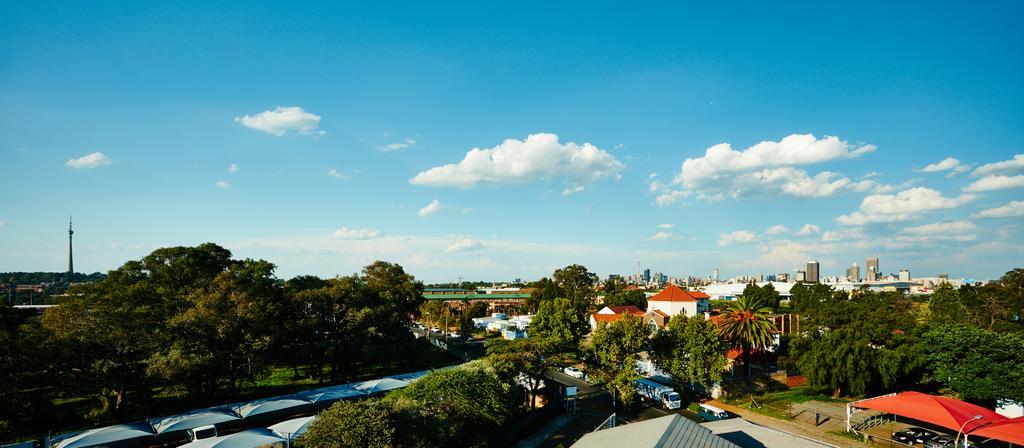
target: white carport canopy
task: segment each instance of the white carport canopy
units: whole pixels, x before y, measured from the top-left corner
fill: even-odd
[[[153,437],[155,433],[150,425],[144,421],[134,423],[111,426],[85,431],[60,441],[55,447],[60,448],[74,448],[124,446],[141,446],[145,440]]]
[[[271,426],[268,429],[280,436],[289,440],[293,440],[305,433],[310,425],[316,420],[316,416],[309,416],[285,421]]]
[[[225,408],[210,408],[183,414],[181,414],[152,420],[151,423],[157,435],[167,434],[178,431],[182,431],[208,425],[216,425],[231,422],[240,422],[241,417],[232,410]]]
[[[407,381],[390,378],[383,378],[381,379],[371,380],[352,384],[353,388],[369,395],[388,391],[405,387],[411,384]]]
[[[259,400],[239,405],[234,408],[235,412],[244,419],[248,419],[264,415],[273,414],[296,414],[311,409],[312,401],[296,397],[279,397],[274,398]]]
[[[180,448],[262,448],[266,447],[281,448],[285,446],[286,440],[269,430],[260,428],[261,429],[251,429],[228,435],[197,440],[181,446]]]
[[[341,385],[332,387],[318,389],[301,393],[299,396],[304,399],[311,401],[315,407],[320,408],[329,406],[335,402],[346,399],[366,396],[366,393],[356,390],[349,385]]]

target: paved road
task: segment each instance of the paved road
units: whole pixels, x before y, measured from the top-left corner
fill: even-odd
[[[708,403],[732,413],[738,414],[745,419],[760,425],[818,440],[841,447],[852,448],[864,448],[864,443],[829,433],[827,427],[814,427],[813,421],[808,424],[801,421],[791,421],[783,420],[757,413],[749,410],[726,404],[716,400],[712,400]]]

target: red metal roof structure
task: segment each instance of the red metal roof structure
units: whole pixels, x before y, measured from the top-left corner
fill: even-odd
[[[904,392],[896,394],[862,400],[848,405],[855,408],[875,410],[941,426],[952,431],[960,431],[963,427],[963,433],[971,436],[982,435],[984,429],[998,424],[1002,425],[1008,418],[989,409],[949,397],[935,396],[917,392]],[[1000,435],[1004,432],[996,425],[992,438],[1009,441],[995,435]],[[1011,425],[1008,431],[1012,432],[1015,428]],[[1016,431],[1024,427],[1016,426]]]
[[[1018,417],[1010,419],[1002,420],[979,428],[969,433],[971,440],[976,441],[988,439],[994,439],[1012,443],[1016,445],[1024,445],[1024,417]]]
[[[687,291],[675,285],[670,285],[657,294],[649,298],[648,301],[687,302],[697,301],[699,299],[707,299],[711,297],[701,291]]]

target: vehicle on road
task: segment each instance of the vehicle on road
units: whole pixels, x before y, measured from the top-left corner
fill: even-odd
[[[571,377],[578,379],[584,379],[585,375],[581,370],[572,366],[563,368],[563,373]]]
[[[939,435],[929,440],[924,443],[924,446],[928,448],[952,448],[954,445],[954,441],[952,437],[945,435]]]
[[[440,332],[440,329],[437,327],[433,327],[429,330],[433,333],[437,333]]]
[[[911,427],[893,433],[891,438],[895,441],[903,444],[910,445],[920,444],[923,445],[930,440],[938,436],[939,434],[926,429],[915,427]]]
[[[449,337],[454,338],[460,338],[461,336],[461,334],[460,333],[456,331],[453,331],[449,333]]]
[[[671,387],[646,378],[636,379],[634,383],[638,394],[642,397],[660,404],[668,409],[679,409],[681,406],[681,396]]]
[[[700,417],[705,421],[714,421],[732,418],[735,417],[724,410],[709,404],[700,404],[698,415]]]

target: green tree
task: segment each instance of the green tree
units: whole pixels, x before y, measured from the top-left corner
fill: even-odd
[[[673,381],[679,390],[688,390],[694,383],[705,390],[709,390],[722,379],[722,374],[728,361],[725,355],[728,349],[728,343],[722,339],[717,328],[702,316],[688,317],[681,315],[673,316],[664,330],[658,332],[653,339],[652,352],[656,363],[672,375]]]
[[[754,300],[760,301],[773,312],[778,310],[780,301],[779,294],[771,283],[766,284],[763,288],[753,283],[751,283],[746,285],[741,295],[750,297]]]
[[[643,310],[647,310],[647,298],[645,292],[638,290],[634,290],[630,291],[622,291],[604,295],[604,306],[626,306],[633,305]]]
[[[947,385],[967,400],[992,405],[999,399],[1010,399],[1024,402],[1024,371],[1021,367],[1024,362],[1024,335],[1017,333],[998,333],[968,325],[942,325],[927,331],[924,336],[929,366],[937,380]]]
[[[587,349],[590,376],[600,382],[604,383],[609,390],[624,403],[628,403],[636,393],[634,381],[639,378],[636,368],[638,353],[642,348],[649,334],[647,328],[639,317],[626,314],[623,318],[610,324],[602,323],[594,331]]]
[[[556,339],[567,345],[577,346],[590,329],[586,314],[586,309],[569,299],[564,298],[541,302],[540,306],[531,323],[530,332],[531,336],[536,336]]]
[[[595,295],[595,286],[598,282],[597,275],[589,271],[582,265],[575,264],[556,270],[553,275],[553,280],[564,293],[564,297],[568,298],[575,306],[584,308],[584,311],[592,305]]]
[[[958,290],[948,283],[943,283],[936,288],[929,299],[929,303],[930,321],[939,324],[962,322],[966,319],[965,310],[960,297]]]
[[[486,345],[488,361],[502,374],[513,381],[520,380],[525,387],[529,396],[531,409],[535,409],[537,396],[540,387],[543,383],[547,370],[567,361],[573,358],[574,349],[558,339],[534,336],[529,338],[512,340],[496,339],[489,340]]]
[[[770,310],[759,297],[750,297],[745,295],[738,298],[722,315],[722,334],[729,340],[740,347],[743,352],[744,363],[747,368],[747,376],[751,376],[751,354],[753,350],[763,350],[772,345],[774,341],[775,324],[769,317]]]
[[[526,306],[532,310],[537,310],[541,303],[561,297],[565,297],[565,294],[553,280],[545,277],[527,286],[531,293],[530,297],[526,301]]]
[[[394,306],[394,311],[403,316],[415,314],[423,300],[423,285],[411,275],[405,272],[401,265],[381,261],[377,261],[363,268],[363,276],[368,287],[376,293],[379,299]]]
[[[425,441],[417,442],[418,434],[410,433],[409,413],[397,410],[392,402],[379,399],[370,399],[361,401],[340,401],[327,410],[321,413],[304,434],[295,441],[299,448],[387,448],[398,446],[429,446]]]

